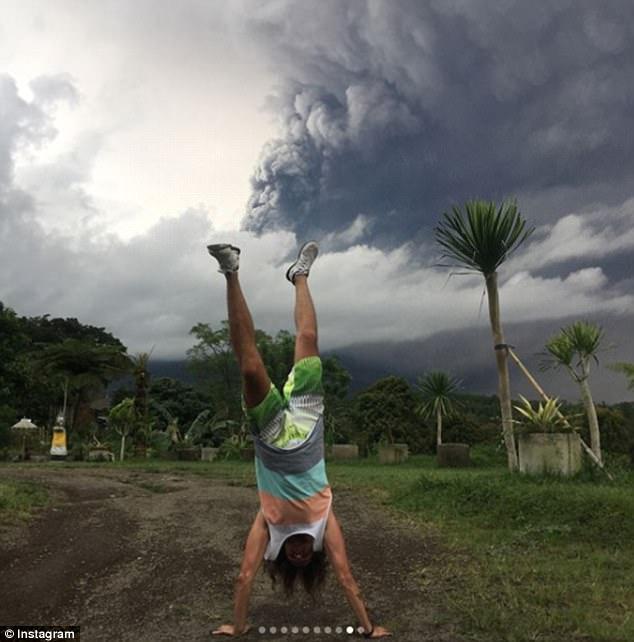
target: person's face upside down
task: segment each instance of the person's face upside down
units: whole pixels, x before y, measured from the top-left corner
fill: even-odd
[[[313,536],[306,534],[298,534],[290,537],[284,542],[284,550],[287,558],[293,565],[301,567],[308,565],[312,559],[313,553]]]

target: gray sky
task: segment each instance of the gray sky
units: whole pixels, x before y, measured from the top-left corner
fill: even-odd
[[[68,316],[107,327],[134,351],[154,349],[156,357],[180,358],[192,342],[187,332],[198,321],[217,323],[225,317],[223,281],[204,249],[205,242],[229,240],[242,248],[242,279],[257,325],[269,331],[291,327],[292,290],[284,279],[285,264],[308,235],[321,241],[322,253],[310,278],[318,308],[322,350],[373,344],[374,359],[415,371],[407,356],[420,353],[421,369],[449,367],[470,381],[478,364],[492,366],[491,354],[471,344],[488,326],[479,277],[452,276],[439,268],[432,230],[443,211],[472,197],[515,198],[536,234],[500,271],[502,315],[521,351],[533,355],[564,322],[583,317],[606,323],[607,341],[617,346],[601,360],[634,359],[630,329],[634,316],[634,282],[631,271],[634,238],[634,136],[630,118],[634,108],[634,8],[630,1],[531,3],[502,0],[262,2],[256,1],[2,1],[0,30],[0,299],[22,314]],[[624,380],[601,371],[605,400],[629,399]],[[391,342],[406,345],[413,340],[422,352],[397,350]],[[434,343],[450,346],[445,353],[424,350]],[[565,392],[554,379],[554,395]]]

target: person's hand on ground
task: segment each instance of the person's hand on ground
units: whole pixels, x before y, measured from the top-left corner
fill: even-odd
[[[392,633],[383,627],[379,626],[375,626],[372,633],[371,638],[379,638],[389,636],[393,635],[392,634]]]
[[[250,628],[247,624],[242,630],[237,630],[233,624],[224,624],[217,629],[212,632],[212,635],[219,635],[238,636],[242,634],[247,632]]]

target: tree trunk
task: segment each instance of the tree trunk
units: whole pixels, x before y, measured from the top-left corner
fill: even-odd
[[[539,394],[543,400],[547,401],[550,397],[545,392],[511,348],[509,348],[508,351],[509,355],[527,378],[531,384]],[[593,462],[603,470],[610,481],[614,481],[612,475],[605,469],[604,465],[600,459],[598,459],[592,450],[583,439],[580,439],[581,446]],[[558,416],[565,420],[566,425],[570,426],[569,422],[559,410],[557,412]],[[634,443],[630,452],[633,468],[634,466]]]
[[[125,443],[125,433],[122,433],[121,438],[120,458],[120,460],[122,463],[124,459]]]
[[[68,376],[65,377],[64,394],[63,413],[64,425],[66,422],[66,413],[68,396],[69,378]]]
[[[509,374],[508,367],[508,356],[506,348],[499,348],[495,350],[498,374],[498,394],[501,410],[503,435],[506,448],[509,469],[513,472],[518,470],[518,457],[515,443],[512,420],[512,411]],[[501,326],[497,280],[497,272],[485,276],[488,299],[490,322],[495,346],[505,343],[503,332]]]
[[[587,361],[583,360],[581,364],[582,376],[579,381],[584,406],[588,420],[591,443],[591,449],[599,461],[602,462],[600,439],[600,434],[596,409],[592,397],[588,380],[589,370]]]
[[[439,409],[438,407],[436,416],[437,422],[437,446],[443,445],[442,444],[442,414],[440,408]]]

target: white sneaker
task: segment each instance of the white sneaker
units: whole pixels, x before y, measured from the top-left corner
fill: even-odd
[[[286,277],[290,282],[294,284],[295,275],[304,275],[308,276],[311,267],[318,254],[318,245],[316,241],[309,241],[302,246],[299,251],[297,260],[289,267],[286,273]]]
[[[230,244],[212,244],[207,246],[208,253],[218,261],[220,268],[218,271],[221,273],[237,272],[239,268],[239,261],[240,249]]]

